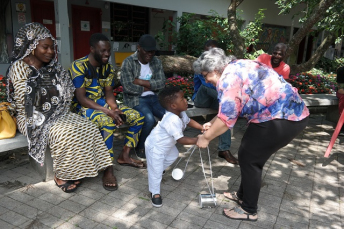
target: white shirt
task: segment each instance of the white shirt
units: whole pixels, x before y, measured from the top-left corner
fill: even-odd
[[[152,76],[152,72],[149,66],[149,63],[145,64],[142,64],[139,60],[140,66],[141,64],[141,69],[139,79],[146,80],[150,80]],[[150,91],[145,91],[140,95],[143,96],[154,94],[154,92]]]
[[[159,121],[155,128],[151,132],[146,141],[149,144],[153,144],[155,148],[158,148],[160,152],[165,152],[175,145],[178,139],[184,137],[183,131],[184,131],[187,125],[190,121],[190,119],[187,115],[185,111],[181,112],[181,118],[173,113],[168,111],[167,110],[161,121]]]

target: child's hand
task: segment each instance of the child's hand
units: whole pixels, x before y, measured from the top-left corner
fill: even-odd
[[[212,124],[209,122],[208,122],[204,124],[203,125],[202,133],[203,133],[208,130],[211,126]]]

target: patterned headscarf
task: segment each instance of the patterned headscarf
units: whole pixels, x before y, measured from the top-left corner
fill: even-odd
[[[16,71],[11,67],[16,61],[20,61],[31,54],[36,48],[40,41],[50,37],[54,42],[55,56],[51,61],[39,69],[37,69],[33,66],[29,66],[28,75],[26,83],[25,104],[25,109],[27,133],[29,148],[29,154],[37,161],[43,165],[44,159],[44,154],[48,141],[49,130],[60,116],[69,111],[71,100],[75,89],[69,75],[57,61],[57,42],[48,29],[40,23],[29,23],[22,27],[17,33],[11,59],[11,65],[8,70],[7,76],[8,80],[8,101],[14,103],[14,91],[9,89],[13,86],[10,80],[11,71]]]

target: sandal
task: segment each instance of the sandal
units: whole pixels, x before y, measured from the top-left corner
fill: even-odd
[[[224,209],[222,214],[228,218],[235,220],[255,221],[259,220],[258,219],[257,213],[248,213],[244,211],[241,207],[235,207],[231,209]],[[229,214],[231,215],[228,215]]]
[[[69,193],[74,192],[77,188],[78,186],[73,183],[75,182],[70,180],[68,181],[67,181],[64,183],[60,185],[59,186],[57,182],[54,178],[55,183],[57,186],[58,187],[63,191],[67,193]],[[71,185],[75,185],[76,187],[72,189],[68,189]]]
[[[82,183],[82,181],[80,180],[72,180],[72,181],[78,188]]]
[[[130,157],[131,162],[129,163],[120,163],[117,159],[117,163],[122,166],[128,166],[140,169],[146,169],[147,167],[145,163],[144,162],[138,163],[137,163],[131,158]]]
[[[230,193],[228,192],[224,192],[223,194],[226,198],[235,202],[240,205],[244,202],[237,196],[237,192],[234,192],[234,191]]]
[[[116,191],[118,188],[117,180],[116,180],[115,176],[110,176],[112,177],[104,177],[102,178],[103,184],[103,188],[108,191]],[[115,184],[115,186],[109,186],[109,184]]]

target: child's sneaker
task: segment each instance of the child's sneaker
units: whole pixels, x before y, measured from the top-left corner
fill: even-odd
[[[162,206],[162,199],[160,194],[154,194],[156,195],[152,195],[151,201],[153,206],[155,207],[159,207],[158,208]]]

